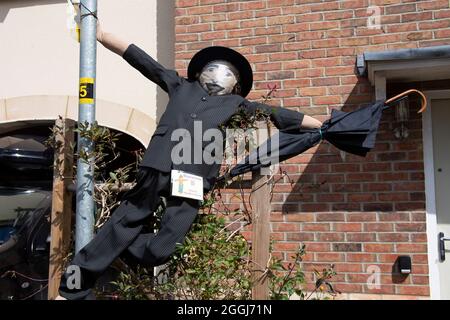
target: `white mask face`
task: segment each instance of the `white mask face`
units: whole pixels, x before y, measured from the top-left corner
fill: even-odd
[[[213,61],[207,64],[203,69],[199,77],[199,81],[203,88],[211,95],[223,95],[232,93],[233,90],[238,81],[238,74],[234,67],[229,63],[225,61],[217,60],[219,61]]]

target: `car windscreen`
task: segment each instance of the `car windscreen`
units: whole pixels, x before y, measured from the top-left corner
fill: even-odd
[[[23,217],[37,209],[42,201],[48,197],[48,191],[22,189],[16,188],[4,188],[0,187],[0,227],[12,227],[17,218]]]

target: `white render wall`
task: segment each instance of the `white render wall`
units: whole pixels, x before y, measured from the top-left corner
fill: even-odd
[[[79,44],[71,38],[66,26],[67,14],[67,0],[1,0],[0,5],[0,99],[6,99],[27,96],[78,96]],[[173,0],[99,0],[99,16],[104,30],[112,32],[138,45],[169,68],[173,67],[174,56],[173,47],[174,42],[173,11]],[[104,48],[99,43],[98,48],[97,81],[97,98],[136,109],[155,119],[165,105],[167,99],[165,94],[157,93],[156,86],[137,72],[123,59]],[[29,105],[38,114],[42,105]],[[113,113],[105,116],[115,117]]]

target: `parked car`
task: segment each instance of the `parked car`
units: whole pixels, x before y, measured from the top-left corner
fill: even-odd
[[[4,187],[0,187],[0,299],[41,299],[46,298],[47,294],[46,288],[48,275],[50,230],[49,216],[51,209],[51,191]]]
[[[20,134],[0,136],[0,164],[2,168],[0,176],[0,299],[46,299],[47,293],[50,229],[49,219],[51,208],[52,166],[54,152],[43,144],[47,136],[18,133]]]
[[[48,270],[49,264],[51,198],[53,178],[53,150],[45,146],[44,141],[48,138],[50,123],[48,126],[34,127],[28,127],[0,136],[0,197],[0,300],[8,299],[12,300],[21,299],[47,299]],[[141,145],[135,140],[128,137],[118,142],[118,149],[125,150],[137,150]],[[99,281],[101,291],[108,291],[110,281],[116,272],[112,269],[105,273],[104,281]],[[114,166],[119,167],[133,161],[134,155],[130,152],[125,152]],[[114,167],[105,168],[105,174]]]

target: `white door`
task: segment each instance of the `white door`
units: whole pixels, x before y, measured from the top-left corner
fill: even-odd
[[[440,283],[440,295],[441,299],[450,299],[450,103],[450,99],[433,99],[431,104],[432,124],[433,148],[433,152],[435,191],[435,200],[436,208],[438,247],[438,254],[439,260],[438,264]],[[445,238],[449,239],[445,242]]]

